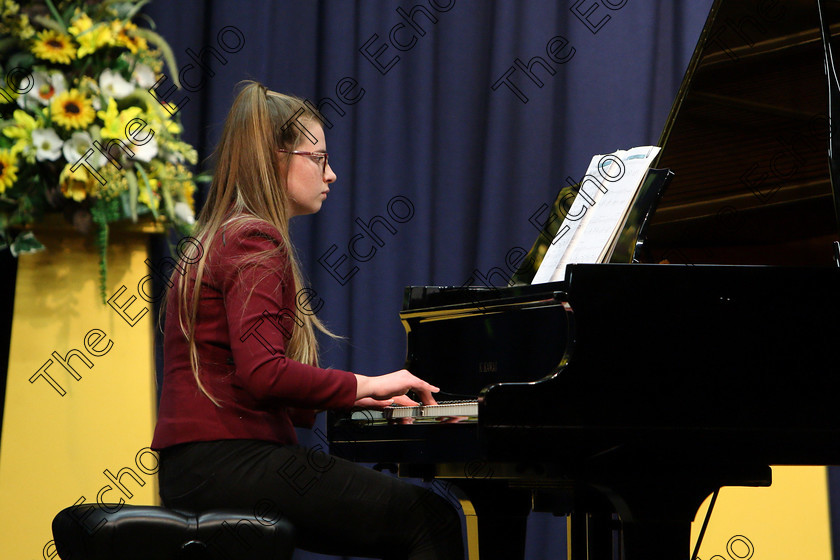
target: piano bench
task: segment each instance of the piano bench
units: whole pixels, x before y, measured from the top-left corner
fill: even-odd
[[[200,512],[187,512],[152,506],[132,506],[124,504],[73,505],[58,513],[52,523],[55,546],[61,560],[290,560],[294,551],[292,526],[286,519],[258,520],[251,513],[235,510],[211,510]]]

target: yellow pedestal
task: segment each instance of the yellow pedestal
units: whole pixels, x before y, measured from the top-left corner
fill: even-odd
[[[157,504],[157,456],[149,450],[155,418],[153,306],[137,296],[137,284],[150,272],[146,264],[149,234],[141,229],[113,228],[109,247],[107,296],[111,297],[124,285],[126,290],[112,302],[122,308],[133,295],[135,299],[122,313],[138,319],[133,326],[111,306],[102,303],[99,286],[98,255],[92,239],[65,228],[36,232],[48,250],[19,257],[2,436],[0,450],[0,558],[28,560],[57,558],[52,541],[51,520],[58,511],[79,501],[112,503]]]
[[[702,560],[748,560],[789,560],[795,558],[814,560],[832,560],[831,536],[826,467],[806,467],[774,466],[772,470],[773,484],[767,488],[725,487],[719,493],[698,557]],[[708,498],[700,508],[692,528],[692,552],[710,501]]]

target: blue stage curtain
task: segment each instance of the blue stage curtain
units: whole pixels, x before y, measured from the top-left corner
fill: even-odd
[[[498,286],[511,272],[505,257],[515,247],[529,248],[538,232],[529,219],[567,183],[567,177],[580,178],[593,154],[656,143],[709,9],[710,2],[568,1],[493,2],[434,0],[440,11],[429,4],[371,0],[364,2],[152,2],[149,12],[173,47],[181,74],[200,91],[175,93],[169,99],[180,104],[186,138],[199,147],[202,159],[212,151],[238,80],[257,79],[273,89],[329,102],[321,108],[332,126],[326,131],[330,162],[338,177],[320,214],[294,219],[294,238],[310,280],[326,304],[320,313],[333,330],[349,337],[351,343],[326,344],[325,363],[373,375],[399,369],[404,357],[404,334],[397,318],[404,285],[480,283],[486,274]],[[350,259],[349,241],[377,216],[387,220],[395,234],[380,224],[373,229],[384,245],[378,246],[367,235],[354,246],[359,255],[372,254],[366,262]],[[185,51],[197,54],[206,48],[206,73]],[[220,42],[235,47],[239,33],[245,42],[239,52],[227,53]],[[419,30],[414,31],[397,10],[413,14]],[[349,259],[332,270],[325,263],[334,263],[345,254]],[[531,65],[532,79],[516,65]],[[414,46],[400,52],[391,41]],[[212,56],[215,48],[226,63]]]
[[[398,318],[404,286],[423,285],[503,284],[512,271],[507,257],[530,247],[538,233],[530,218],[570,180],[579,179],[593,155],[657,142],[711,5],[711,0],[530,0],[526,2],[469,0],[268,1],[264,0],[158,2],[146,8],[174,49],[180,72],[195,91],[178,91],[170,99],[180,105],[186,139],[198,146],[201,159],[210,156],[238,81],[255,78],[274,90],[304,96],[320,104],[331,125],[326,131],[330,163],[339,177],[319,215],[294,219],[293,236],[311,284],[325,303],[318,316],[348,341],[325,341],[322,363],[368,375],[400,370],[405,359],[405,335]],[[528,559],[564,558],[563,519],[535,513],[529,520]],[[371,222],[381,245],[366,234],[354,248],[369,260],[352,260],[347,244]],[[303,444],[321,444],[317,434],[300,433]],[[299,559],[320,557],[298,551]]]

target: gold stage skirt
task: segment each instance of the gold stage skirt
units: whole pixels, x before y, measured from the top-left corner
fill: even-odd
[[[108,280],[106,292],[110,299],[124,286],[124,290],[107,305],[102,302],[99,280],[98,250],[91,236],[82,235],[68,226],[54,225],[35,231],[46,251],[19,256],[0,456],[0,559],[28,560],[56,558],[50,525],[56,512],[75,503],[97,503],[157,504],[157,456],[149,450],[156,413],[153,327],[157,324],[152,305],[138,296],[137,284],[151,272],[146,264],[150,235],[160,230],[151,224],[144,226],[112,226],[108,254]]]

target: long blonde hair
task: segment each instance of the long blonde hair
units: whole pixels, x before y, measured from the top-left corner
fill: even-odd
[[[297,291],[305,285],[289,233],[288,195],[285,176],[280,170],[287,170],[291,154],[281,153],[279,149],[294,150],[301,138],[302,129],[293,123],[319,123],[320,117],[302,99],[270,91],[260,83],[246,81],[236,97],[227,116],[219,142],[214,153],[215,169],[208,197],[197,219],[193,235],[201,244],[183,257],[187,262],[198,263],[194,274],[181,274],[178,279],[180,309],[179,325],[189,344],[191,366],[198,388],[218,407],[222,404],[209,393],[201,379],[195,336],[195,326],[201,285],[208,253],[217,234],[224,227],[230,232],[254,222],[267,222],[279,231],[283,243],[274,250],[246,255],[246,266],[255,266],[284,252]],[[295,313],[297,318],[292,325],[292,334],[285,353],[290,359],[312,365],[318,365],[318,344],[314,332],[314,327],[330,336],[335,337],[313,313]],[[193,285],[191,301],[187,302],[188,280]]]

